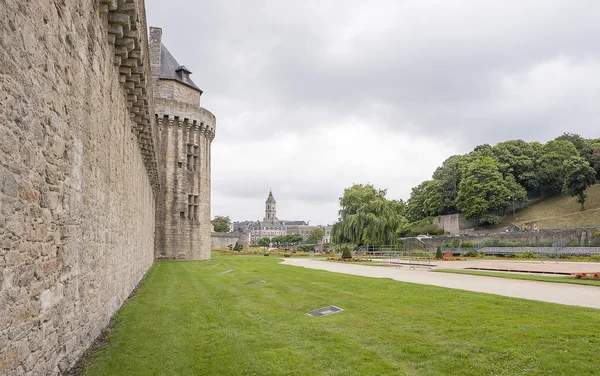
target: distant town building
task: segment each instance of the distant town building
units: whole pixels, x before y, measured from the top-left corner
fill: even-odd
[[[325,234],[322,240],[323,244],[331,242],[331,225],[323,226],[310,226],[307,221],[299,220],[278,220],[276,210],[276,201],[271,190],[265,202],[265,215],[262,221],[249,221],[233,222],[233,232],[248,232],[250,235],[250,244],[256,245],[262,237],[267,237],[271,239],[276,236],[296,234],[301,235],[304,241],[307,241],[312,232],[316,228],[321,228]]]

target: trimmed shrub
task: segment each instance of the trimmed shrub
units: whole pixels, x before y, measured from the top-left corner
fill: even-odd
[[[341,258],[344,259],[351,259],[352,257],[352,255],[350,249],[348,247],[344,247],[342,250],[342,253]]]
[[[287,258],[291,257],[292,255],[289,253],[285,253],[283,256]]]
[[[436,259],[442,259],[443,257],[442,251],[440,246],[438,246],[436,252]]]

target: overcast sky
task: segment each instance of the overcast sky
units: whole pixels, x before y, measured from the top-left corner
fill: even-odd
[[[569,131],[593,138],[600,137],[600,1],[589,1],[508,1],[419,1],[203,0],[146,0],[148,25],[163,27],[163,42],[176,58],[193,72],[192,79],[204,92],[200,104],[217,116],[217,134],[212,146],[212,215],[228,215],[234,220],[262,220],[269,189],[273,190],[280,219],[310,220],[311,224],[331,224],[337,219],[338,199],[352,183],[369,183],[388,190],[388,198],[408,200],[411,188],[426,180],[447,157],[472,150],[476,145],[520,138],[529,141],[546,141]]]

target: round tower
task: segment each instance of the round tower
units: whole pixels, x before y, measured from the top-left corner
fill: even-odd
[[[273,196],[272,191],[270,191],[269,195],[265,203],[265,216],[264,221],[268,221],[273,222],[278,220],[276,214],[276,201]]]
[[[155,254],[156,258],[176,259],[210,259],[211,227],[210,216],[211,190],[211,143],[215,136],[216,119],[214,115],[199,105],[202,92],[191,79],[192,72],[178,62],[162,43],[162,30],[158,28],[150,28],[149,46],[152,75],[154,106],[156,114],[157,136],[157,157],[159,168],[160,193],[156,203],[156,239]]]

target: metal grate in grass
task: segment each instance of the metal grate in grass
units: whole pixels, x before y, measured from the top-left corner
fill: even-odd
[[[224,274],[233,272],[235,270],[228,270],[221,272],[221,274]]]
[[[330,306],[325,307],[309,312],[308,315],[315,317],[324,316],[343,311],[344,310],[340,308],[332,305]]]

